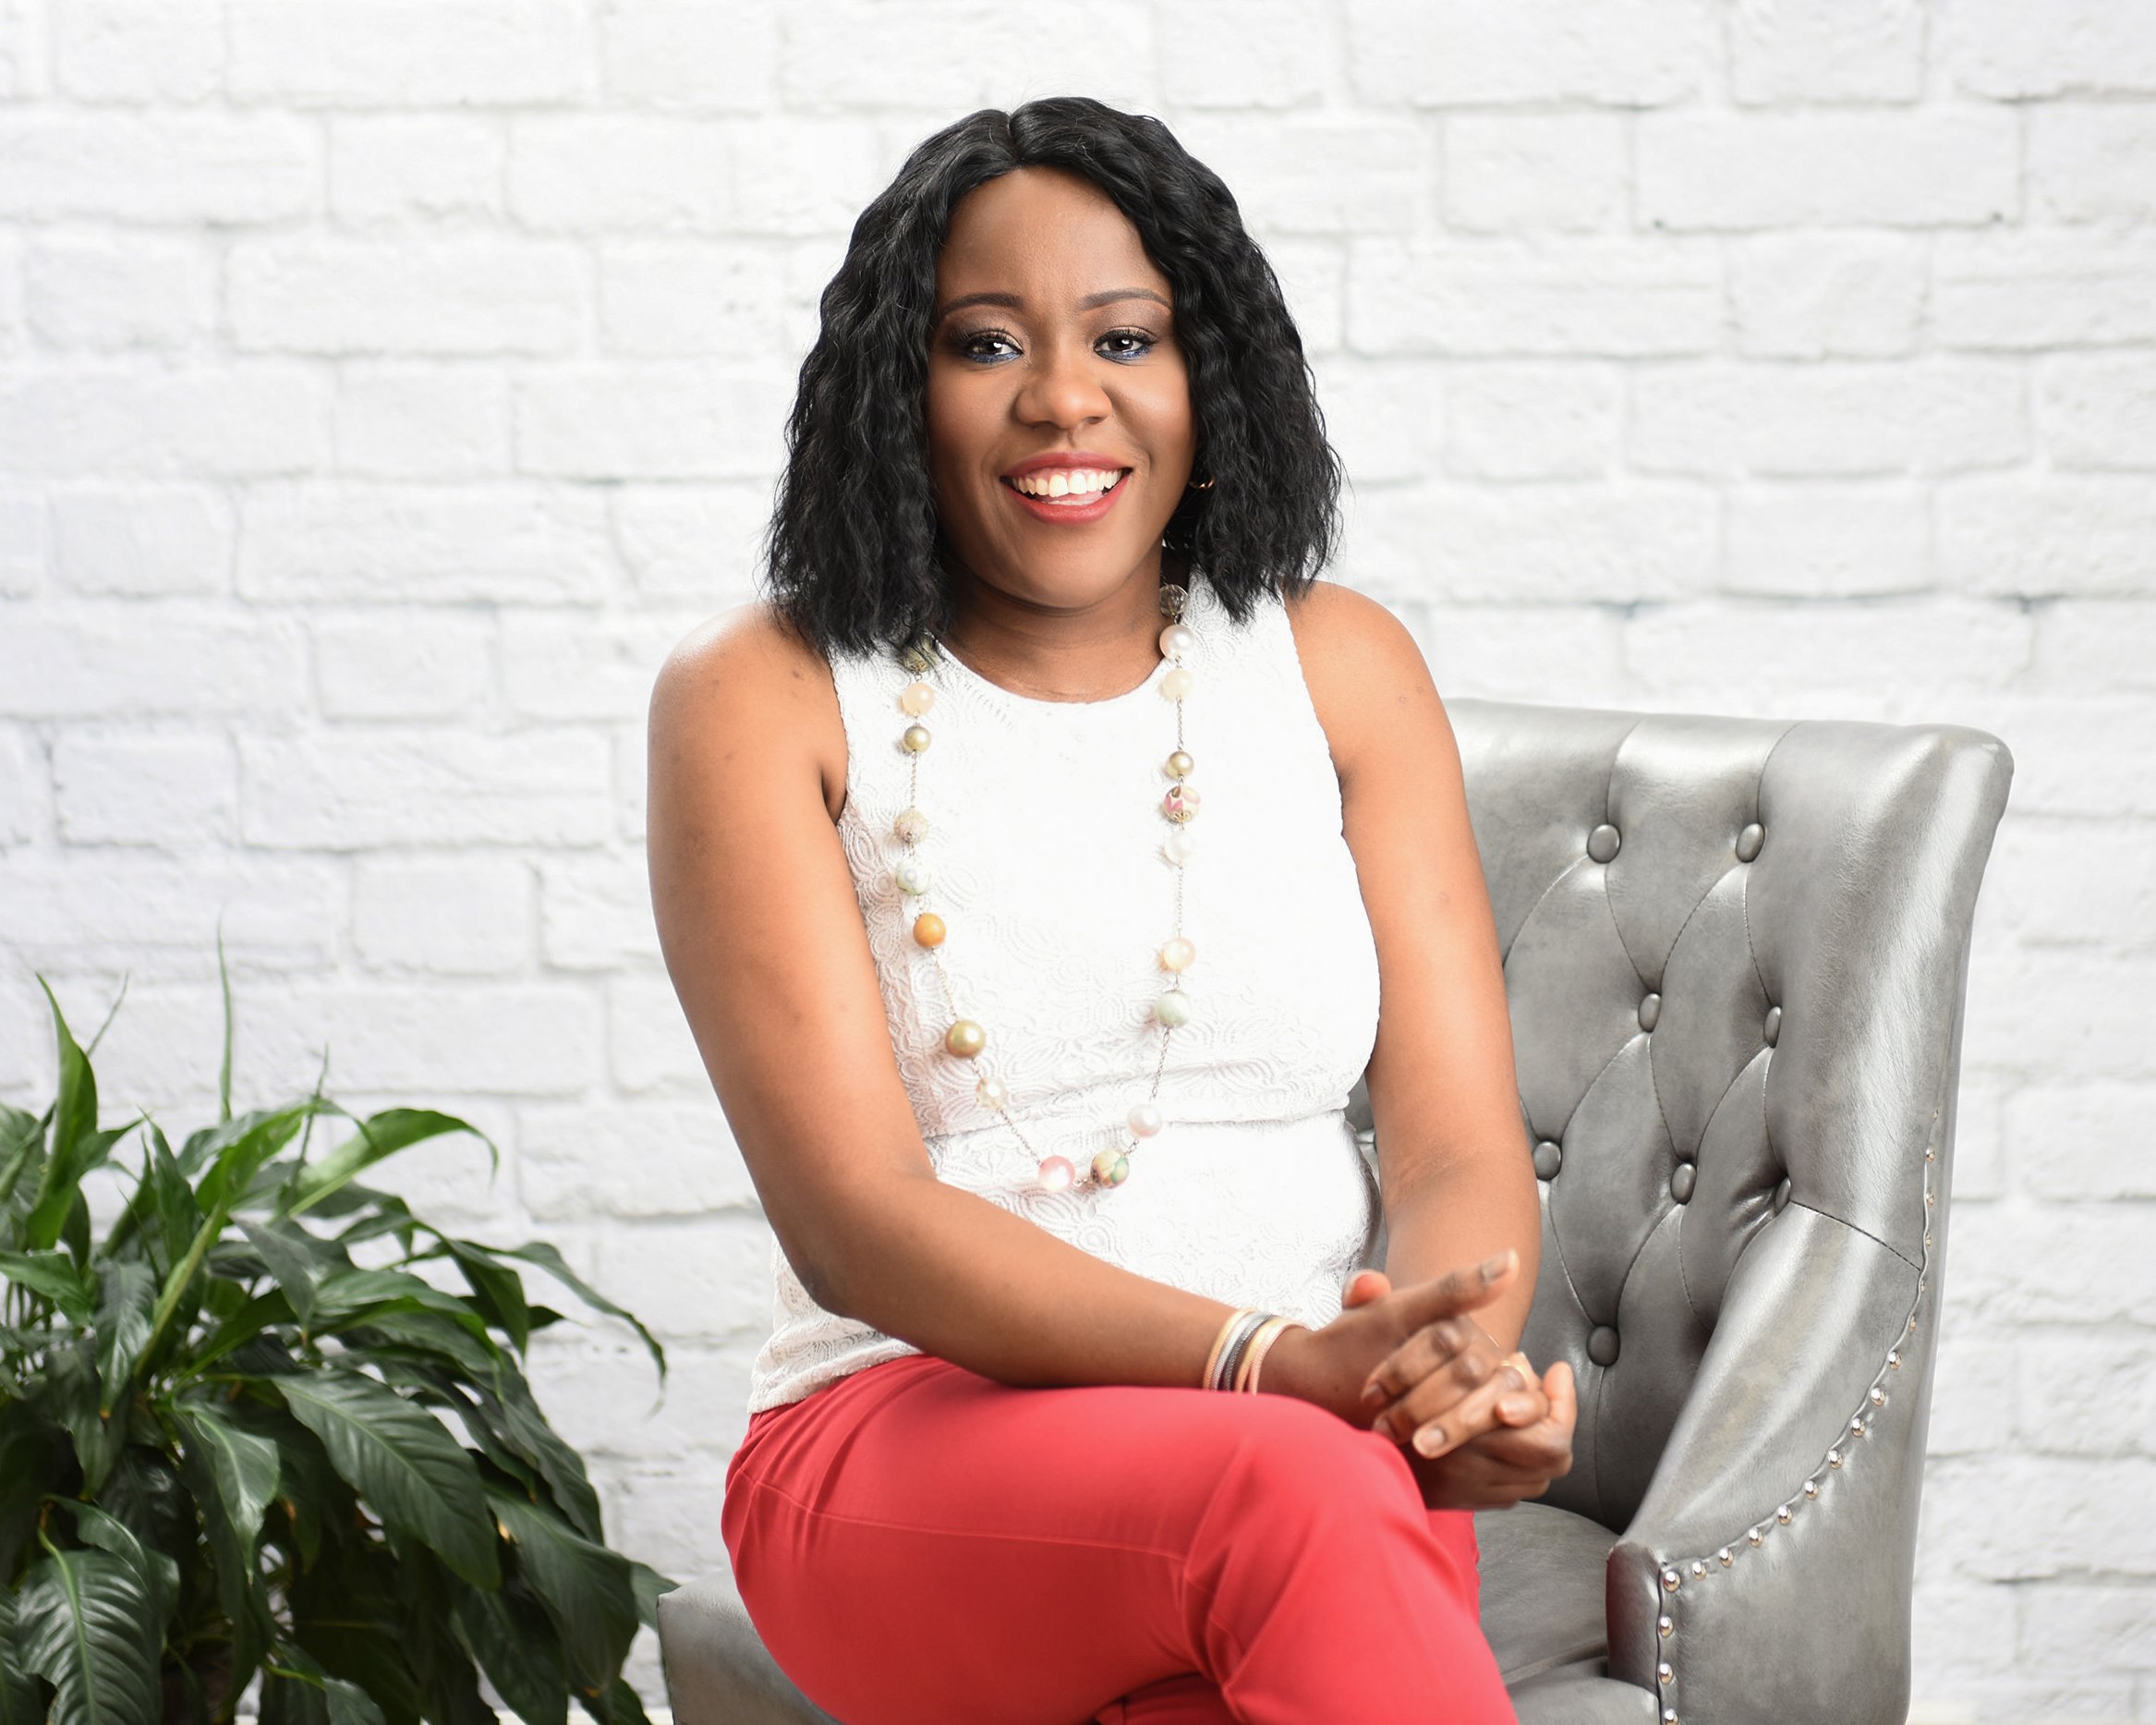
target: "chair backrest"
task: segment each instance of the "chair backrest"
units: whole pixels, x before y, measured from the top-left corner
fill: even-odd
[[[1921,1166],[1927,1144],[1947,1154],[1970,918],[2012,764],[1997,739],[1963,728],[1650,715],[1460,699],[1449,704],[1505,963],[1528,1148],[1538,1175],[1544,1225],[1537,1295],[1523,1343],[1536,1363],[1570,1359],[1582,1390],[1573,1468],[1546,1499],[1622,1531],[1639,1504],[1685,1403],[1737,1263],[1788,1204],[1813,1209],[1873,1236],[1915,1267],[1929,1258]]]

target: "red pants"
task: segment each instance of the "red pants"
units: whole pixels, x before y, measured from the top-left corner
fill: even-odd
[[[728,1468],[721,1525],[742,1599],[770,1654],[809,1699],[847,1725],[1484,1725],[1515,1719],[1478,1617],[1477,1549],[1468,1511],[1425,1509],[1405,1457],[1391,1441],[1296,1398],[1145,1386],[1009,1387],[931,1355],[912,1355],[863,1369],[798,1403],[757,1413]]]

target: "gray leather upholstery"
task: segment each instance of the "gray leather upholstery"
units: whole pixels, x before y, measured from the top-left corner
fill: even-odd
[[[1526,1140],[1544,1204],[1540,1282],[1523,1344],[1536,1363],[1569,1358],[1581,1390],[1574,1467],[1540,1502],[1481,1515],[1484,1622],[1522,1721],[1899,1722],[1908,1705],[1910,1584],[1943,1264],[1963,1002],[1974,901],[2012,773],[2005,746],[1971,729],[1635,714],[1462,700],[1449,704],[1506,964]],[[661,1649],[679,1725],[824,1720],[776,1670],[722,1579],[661,1601]]]

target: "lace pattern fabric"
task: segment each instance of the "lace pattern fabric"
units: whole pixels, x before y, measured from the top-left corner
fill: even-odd
[[[848,747],[847,797],[838,826],[875,962],[899,1069],[937,1173],[1107,1260],[1169,1284],[1322,1325],[1338,1315],[1343,1281],[1364,1258],[1379,1220],[1375,1183],[1343,1111],[1376,1037],[1377,956],[1342,825],[1338,782],[1282,603],[1268,598],[1239,626],[1203,579],[1193,579],[1185,620],[1196,636],[1184,734],[1204,806],[1192,826],[1200,848],[1185,866],[1183,931],[1199,954],[1184,981],[1195,1013],[1170,1039],[1157,1101],[1169,1125],[1134,1152],[1125,1185],[1048,1193],[1035,1184],[1038,1157],[1061,1152],[1082,1171],[1150,1088],[1162,1035],[1149,1009],[1164,980],[1157,951],[1174,927],[1175,868],[1161,852],[1165,756],[1176,747],[1174,706],[1157,690],[1165,662],[1134,689],[1099,702],[1040,701],[1000,688],[947,655],[930,675],[939,691],[918,782],[929,829],[917,852],[935,872],[925,905],[949,922],[943,954],[959,1013],[986,1026],[988,1044],[979,1061],[953,1060],[941,1047],[950,1014],[934,963],[909,936],[914,908],[890,876],[904,847],[890,830],[910,788],[898,694],[913,678],[892,657],[832,660]],[[752,1368],[749,1412],[784,1403],[914,1347],[816,1306],[773,1241],[773,1327]],[[1002,1078],[1033,1152],[974,1093],[984,1071]]]

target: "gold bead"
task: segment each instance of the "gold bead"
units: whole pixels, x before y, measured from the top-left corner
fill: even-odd
[[[1194,943],[1178,936],[1165,942],[1160,949],[1159,963],[1164,969],[1173,972],[1181,972],[1189,968],[1194,962],[1196,956]]]
[[[1194,759],[1186,751],[1179,749],[1169,756],[1165,764],[1167,774],[1172,778],[1180,779],[1189,777],[1194,771]]]
[[[893,831],[896,836],[907,843],[917,843],[928,831],[928,820],[919,809],[908,808],[893,820]]]
[[[916,716],[926,713],[933,707],[936,698],[936,691],[933,686],[922,681],[917,681],[907,686],[899,698],[899,705],[905,713]]]
[[[946,1049],[952,1055],[967,1059],[977,1057],[985,1050],[986,1035],[984,1027],[975,1020],[960,1018],[951,1026],[944,1039]]]
[[[947,928],[943,918],[932,913],[923,913],[915,918],[913,927],[913,938],[919,946],[931,949],[940,946],[946,939]]]
[[[925,751],[930,744],[930,734],[925,726],[916,723],[908,726],[902,735],[902,742],[906,749],[916,754]]]

